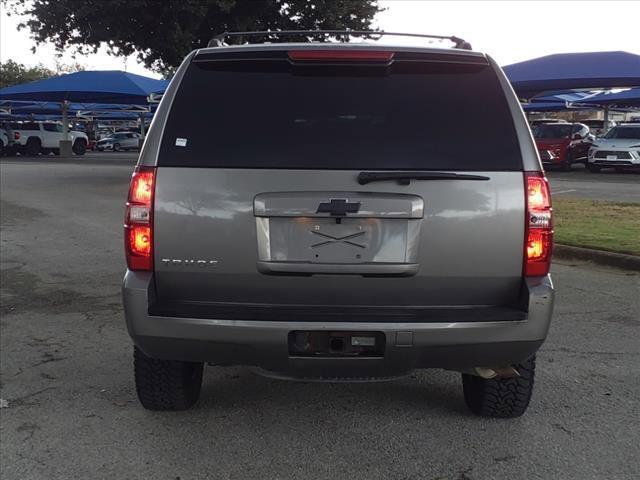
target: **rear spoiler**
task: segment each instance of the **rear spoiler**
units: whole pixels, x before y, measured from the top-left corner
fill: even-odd
[[[209,41],[207,47],[220,47],[225,46],[225,39],[230,38],[263,37],[267,40],[271,40],[275,37],[284,36],[300,36],[312,38],[332,36],[342,42],[348,41],[350,36],[361,36],[361,37],[378,39],[383,36],[396,36],[445,40],[451,41],[456,49],[472,50],[471,44],[463,39],[455,36],[446,36],[425,34],[373,31],[347,30],[280,30],[276,31],[256,31],[234,32],[225,32],[215,36]]]

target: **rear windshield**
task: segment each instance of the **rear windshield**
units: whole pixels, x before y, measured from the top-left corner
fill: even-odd
[[[193,62],[185,74],[172,105],[164,132],[158,164],[166,166],[249,168],[328,169],[522,170],[522,162],[518,141],[510,111],[495,72],[488,65],[409,62],[396,62],[390,67],[300,67],[290,65],[288,61],[252,62]]]
[[[571,132],[572,126],[571,124],[545,124],[539,125],[534,133],[534,137],[540,139],[557,139],[568,138]]]

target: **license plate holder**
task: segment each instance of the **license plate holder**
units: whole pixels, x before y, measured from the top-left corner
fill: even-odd
[[[616,155],[607,155],[606,158],[608,160],[617,160],[618,158],[618,156]]]

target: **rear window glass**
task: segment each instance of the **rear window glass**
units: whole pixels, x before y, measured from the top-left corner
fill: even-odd
[[[472,170],[522,170],[522,164],[518,141],[509,108],[495,72],[487,65],[409,62],[397,62],[391,67],[314,67],[302,69],[287,62],[198,62],[190,65],[174,99],[163,136],[158,164],[166,166],[249,168],[328,169],[427,169]]]

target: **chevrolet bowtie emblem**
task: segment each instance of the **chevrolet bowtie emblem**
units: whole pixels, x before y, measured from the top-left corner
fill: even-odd
[[[354,202],[350,203],[347,199],[331,199],[330,202],[325,202],[320,204],[318,208],[316,213],[328,213],[332,216],[346,216],[347,213],[358,213],[360,206],[360,202]]]

